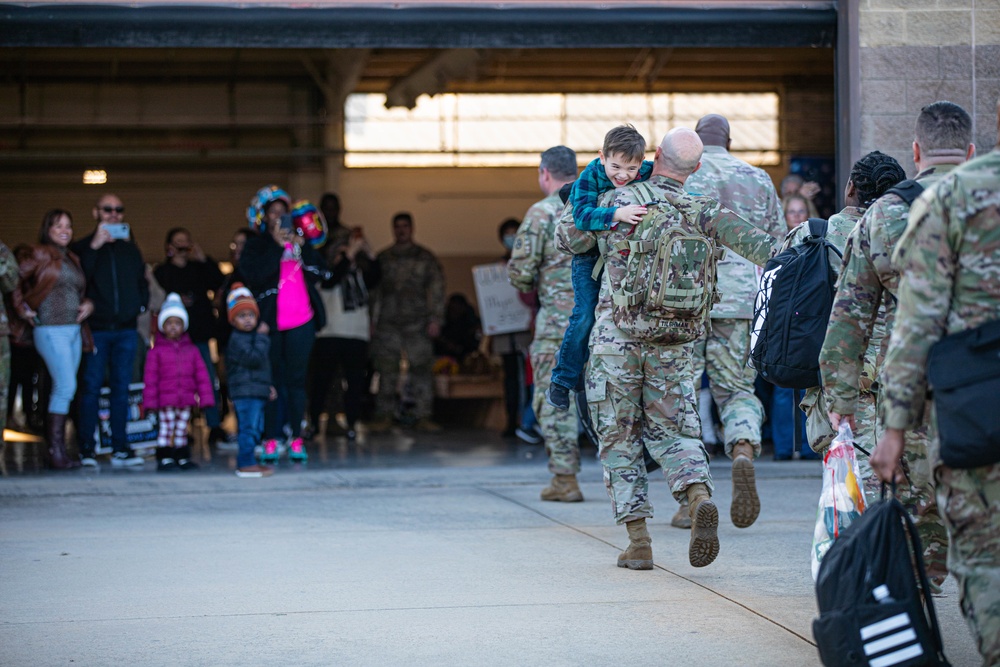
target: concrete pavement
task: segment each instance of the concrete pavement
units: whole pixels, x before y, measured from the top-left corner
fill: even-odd
[[[442,437],[374,440],[356,450],[334,443],[305,467],[283,466],[273,478],[240,480],[230,472],[231,460],[225,456],[190,474],[118,471],[0,478],[0,665],[596,665],[613,664],[805,666],[819,664],[810,626],[816,611],[809,565],[810,542],[820,484],[818,462],[758,462],[763,510],[754,526],[740,531],[729,523],[729,460],[712,462],[721,517],[719,558],[709,568],[693,569],[687,562],[688,532],[668,526],[676,506],[659,472],[652,475],[654,571],[637,572],[616,568],[614,559],[627,542],[625,529],[614,525],[598,462],[588,449],[581,480],[586,503],[543,503],[537,495],[549,478],[541,449],[504,444],[494,435],[469,431],[441,445]],[[937,603],[949,658],[956,667],[980,664],[960,611],[953,579]]]

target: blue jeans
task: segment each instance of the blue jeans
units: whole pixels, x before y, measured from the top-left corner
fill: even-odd
[[[98,421],[98,399],[109,365],[110,409],[110,423],[112,434],[113,452],[130,452],[126,436],[126,427],[129,405],[128,387],[131,379],[137,347],[138,335],[134,327],[120,330],[102,331],[93,331],[94,350],[86,355],[82,392],[80,399],[80,450],[82,454],[93,454],[96,448],[95,433]]]
[[[772,439],[774,446],[774,456],[778,459],[790,459],[793,454],[793,413],[799,427],[798,443],[800,451],[806,455],[802,458],[810,458],[811,450],[808,443],[805,427],[805,413],[797,406],[802,397],[803,391],[785,388],[773,387],[772,404],[770,415]],[[793,412],[793,402],[795,407]]]
[[[237,467],[242,468],[252,466],[256,463],[254,452],[256,446],[260,443],[263,430],[264,412],[266,400],[261,398],[236,398],[232,400],[238,423],[238,444]]]
[[[559,351],[556,365],[552,373],[551,382],[570,390],[576,389],[581,384],[583,369],[589,357],[589,337],[595,322],[595,312],[600,290],[600,275],[596,280],[591,277],[598,258],[598,255],[577,254],[572,257],[571,276],[574,293],[574,306]]]
[[[77,374],[82,354],[82,342],[80,324],[39,326],[34,329],[33,336],[36,349],[45,362],[52,379],[52,387],[48,405],[48,413],[64,415],[69,413],[70,404],[76,393],[77,385]]]

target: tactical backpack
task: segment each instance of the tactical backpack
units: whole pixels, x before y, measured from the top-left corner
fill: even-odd
[[[667,223],[683,215],[671,202],[657,199],[653,190],[643,182],[635,186],[646,198],[647,213],[626,238],[612,243],[602,236],[599,242],[607,284],[612,300],[612,316],[617,327],[637,341],[666,345],[676,345],[696,340],[703,332],[705,322],[712,305],[719,300],[716,291],[716,265],[723,251],[711,239],[700,232],[689,232],[680,225]]]
[[[890,497],[872,505],[840,535],[821,561],[816,584],[817,603],[820,614],[813,622],[813,632],[823,665],[827,667],[889,667],[948,666],[922,556],[923,549],[912,520],[897,499]]]
[[[820,385],[819,355],[825,337],[836,289],[836,274],[830,264],[828,250],[832,250],[839,258],[843,255],[826,237],[828,221],[811,217],[808,222],[809,234],[803,243],[780,252],[765,265],[754,307],[749,366],[757,370],[764,379],[782,388],[806,389]]]

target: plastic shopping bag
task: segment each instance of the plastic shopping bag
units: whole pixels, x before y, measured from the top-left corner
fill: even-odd
[[[864,493],[860,483],[860,474],[853,446],[853,435],[849,426],[845,421],[840,426],[836,437],[831,444],[824,457],[824,473],[822,491],[820,496],[813,538],[811,561],[813,580],[817,578],[821,561],[826,552],[843,531],[848,526],[864,512],[866,505]]]

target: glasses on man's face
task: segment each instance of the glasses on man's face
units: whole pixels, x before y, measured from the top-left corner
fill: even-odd
[[[188,252],[191,250],[191,246],[181,246],[173,245],[174,249],[178,252]]]
[[[103,206],[99,209],[102,211],[109,214],[112,213],[116,213],[121,214],[125,210],[123,206]]]

